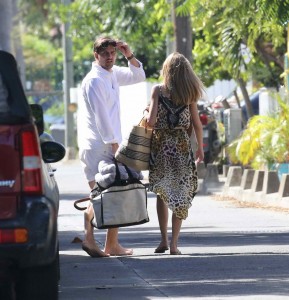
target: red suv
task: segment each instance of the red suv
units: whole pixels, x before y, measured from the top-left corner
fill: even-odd
[[[18,73],[16,61],[12,55],[4,51],[0,51],[0,299],[24,299],[51,300],[58,299],[58,283],[59,271],[57,221],[59,202],[59,193],[51,164],[60,160],[65,156],[65,148],[60,144],[48,139],[43,130],[43,112],[41,106],[28,104]]]

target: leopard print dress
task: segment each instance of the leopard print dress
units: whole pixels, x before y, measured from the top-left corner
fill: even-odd
[[[188,106],[175,106],[170,99],[162,95],[160,87],[160,93],[159,97],[157,118],[152,138],[149,177],[149,190],[157,194],[168,206],[177,217],[183,220],[187,218],[189,209],[196,193],[198,186],[198,181],[197,172],[192,149],[190,139],[185,129],[189,127],[190,121],[190,111]]]

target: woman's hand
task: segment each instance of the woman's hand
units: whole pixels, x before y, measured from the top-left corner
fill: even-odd
[[[203,161],[204,159],[204,154],[203,147],[198,147],[198,148],[195,153],[195,162],[198,163]]]

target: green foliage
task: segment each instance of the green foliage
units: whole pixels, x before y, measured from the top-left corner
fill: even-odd
[[[209,50],[207,53],[209,58],[207,62],[204,53],[205,49],[212,49],[215,58],[213,67],[212,78],[221,80],[223,76],[229,74],[236,79],[240,76],[247,77],[249,73],[255,75],[263,72],[263,77],[257,76],[255,80],[262,80],[263,84],[277,85],[281,83],[280,75],[283,71],[283,58],[286,51],[283,46],[286,45],[286,23],[289,19],[289,1],[253,0],[225,0],[221,1],[217,0],[187,0],[176,10],[183,14],[190,14],[192,17],[192,22],[196,36],[196,40],[200,40],[196,45],[193,51],[196,60],[202,60],[203,63],[198,62],[196,73],[203,71],[205,65],[210,62],[211,54]],[[240,50],[247,49],[247,54]],[[256,68],[261,68],[253,73]],[[198,45],[203,44],[204,48]],[[265,74],[262,70],[266,70]]]
[[[60,30],[63,22],[70,22],[70,29],[69,34],[73,42],[73,57],[75,80],[77,84],[89,69],[93,59],[92,44],[96,37],[100,35],[109,35],[127,41],[138,58],[143,62],[147,77],[158,78],[162,63],[166,55],[166,42],[172,40],[174,32],[174,25],[171,20],[172,7],[175,3],[177,15],[190,15],[192,20],[193,44],[192,54],[194,59],[193,66],[196,72],[208,87],[217,79],[250,78],[268,86],[278,86],[281,82],[280,75],[283,71],[283,62],[286,49],[286,23],[289,19],[289,1],[269,0],[176,0],[172,1],[162,0],[85,0],[73,0],[69,6],[62,5],[59,0],[19,0],[22,19],[28,34],[40,41],[46,41],[46,45],[39,42],[34,43],[24,39],[25,51],[25,57],[38,57],[39,69],[35,74],[48,74],[55,84],[60,81],[62,55],[61,50],[62,38]],[[37,63],[28,62],[28,69],[37,67]],[[127,60],[120,56],[118,63],[125,65]]]
[[[64,103],[62,102],[55,102],[51,107],[46,110],[46,112],[48,115],[57,116],[63,116],[64,114]]]
[[[249,165],[256,169],[260,168],[263,164],[281,163],[289,161],[289,105],[278,96],[276,96],[279,106],[278,112],[273,115],[265,116],[258,115],[253,117],[248,121],[247,126],[239,138],[232,142],[227,148],[230,159],[233,163],[240,163],[244,165]]]
[[[165,22],[165,14],[158,12],[158,14],[154,14],[156,11],[155,7],[159,4],[154,1],[124,1],[116,0],[112,1],[98,0],[91,0],[87,1],[75,0],[69,7],[61,5],[55,5],[51,7],[54,19],[57,17],[63,21],[69,20],[71,25],[69,33],[73,42],[74,64],[78,70],[83,69],[86,63],[93,60],[92,46],[96,37],[102,35],[111,36],[118,39],[125,40],[130,46],[137,56],[143,63],[148,77],[152,77],[156,78],[160,75],[158,73],[165,56],[165,37],[163,31],[168,29]],[[126,61],[121,55],[120,60],[120,64],[127,65]],[[79,77],[76,83],[81,79]]]
[[[24,54],[26,66],[27,74],[26,73],[27,80],[34,81],[41,79],[49,80],[55,89],[58,89],[62,81],[62,50],[59,48],[55,48],[48,40],[41,39],[34,35],[27,34],[22,37],[23,41],[24,49]]]

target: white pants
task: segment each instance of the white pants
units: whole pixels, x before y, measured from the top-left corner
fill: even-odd
[[[88,182],[96,180],[95,179],[95,175],[99,172],[98,167],[100,161],[102,160],[109,161],[113,162],[114,155],[112,151],[112,146],[113,145],[109,144],[98,145],[97,149],[85,149],[79,150],[79,156],[86,178]]]

